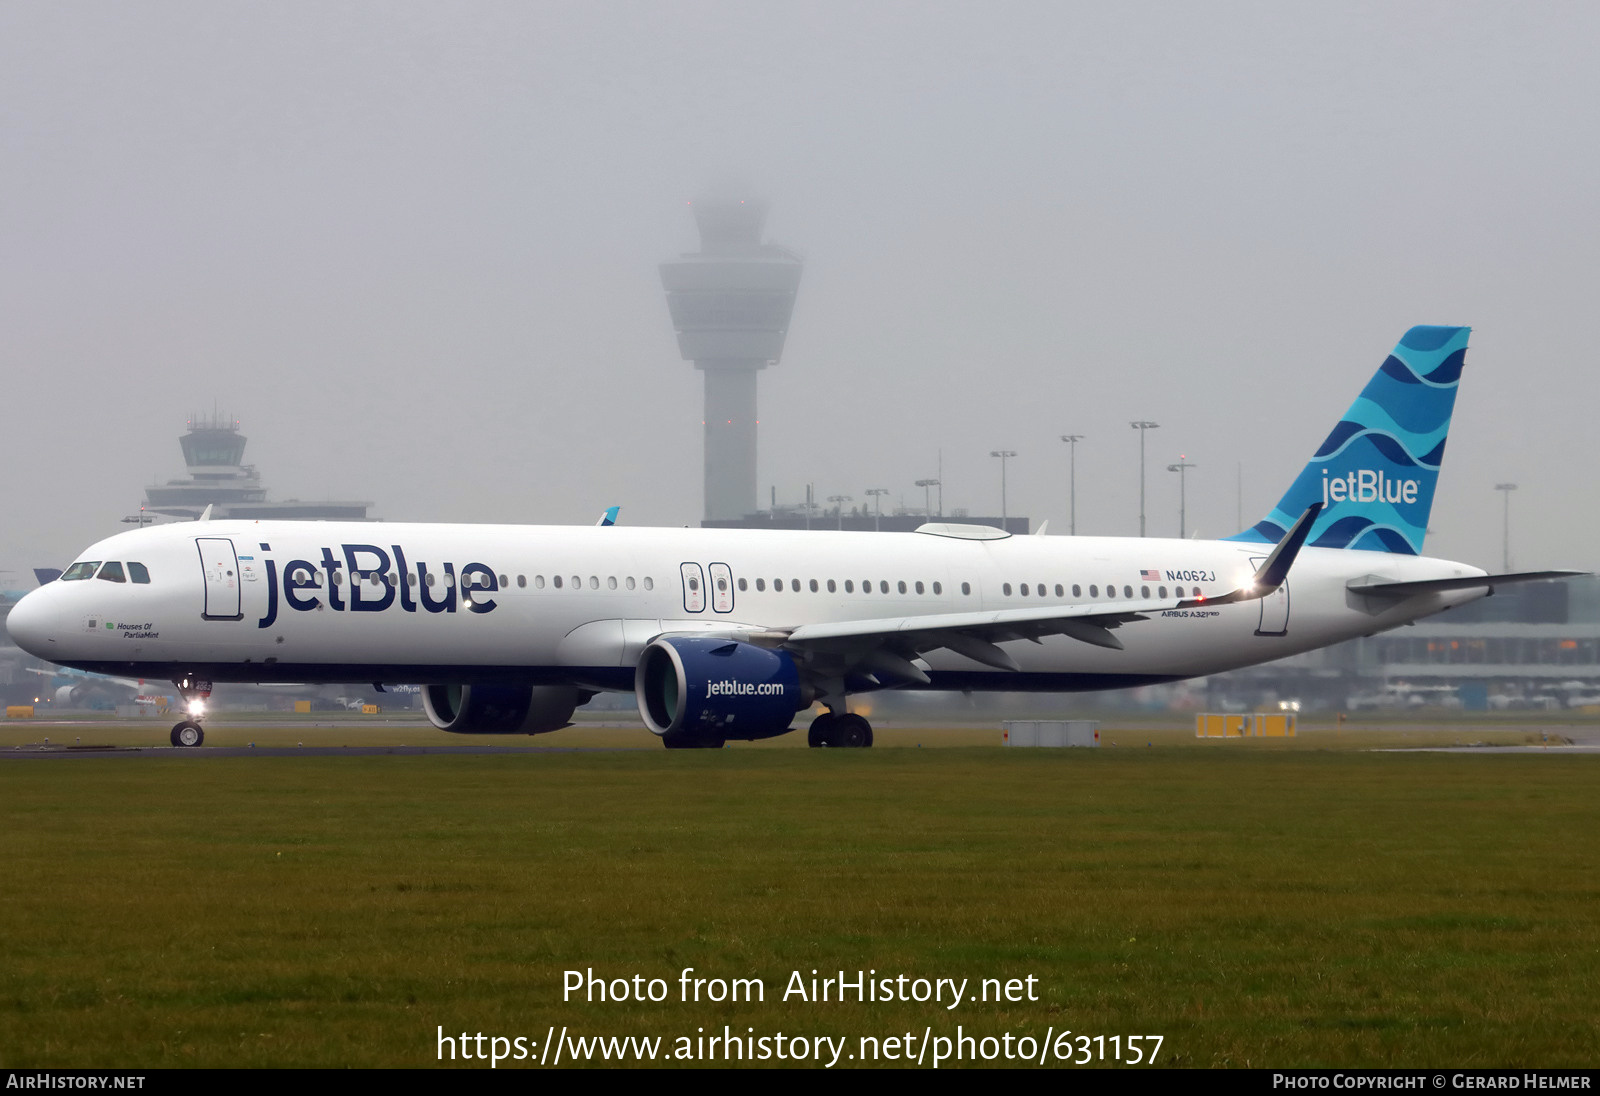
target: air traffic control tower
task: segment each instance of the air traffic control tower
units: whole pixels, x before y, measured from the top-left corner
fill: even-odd
[[[787,250],[760,240],[767,208],[759,202],[735,201],[694,202],[693,208],[701,240],[701,251],[661,264],[661,276],[682,357],[704,373],[704,455],[705,517],[709,519],[742,518],[757,511],[757,373],[781,358],[802,269],[801,259]]]

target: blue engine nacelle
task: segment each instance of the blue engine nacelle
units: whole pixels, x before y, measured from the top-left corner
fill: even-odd
[[[535,734],[556,730],[569,725],[574,710],[587,695],[580,697],[578,690],[570,686],[519,686],[473,684],[469,685],[428,685],[422,689],[425,712],[435,727],[446,732],[473,734]]]
[[[809,704],[793,661],[787,653],[732,640],[689,637],[666,637],[653,640],[643,651],[636,669],[635,690],[640,714],[649,729],[672,744],[673,740],[718,744],[725,739],[754,740],[784,734],[798,711]]]

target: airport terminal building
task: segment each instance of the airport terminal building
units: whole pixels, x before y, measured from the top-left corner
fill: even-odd
[[[242,463],[247,438],[239,433],[238,421],[215,416],[190,418],[187,432],[179,439],[188,474],[145,488],[144,513],[186,520],[197,520],[209,505],[213,517],[258,520],[312,520],[367,521],[370,501],[333,501],[271,500],[255,466]]]

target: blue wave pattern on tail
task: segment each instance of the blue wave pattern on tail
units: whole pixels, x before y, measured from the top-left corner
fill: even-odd
[[[1466,327],[1417,326],[1407,332],[1268,517],[1229,540],[1275,544],[1310,504],[1320,501],[1325,505],[1306,542],[1312,546],[1417,554],[1421,553],[1470,330]]]

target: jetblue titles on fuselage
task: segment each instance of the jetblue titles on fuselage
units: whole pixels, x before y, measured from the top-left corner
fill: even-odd
[[[456,566],[450,562],[441,564],[443,595],[434,596],[435,577],[427,561],[409,562],[402,545],[394,544],[387,550],[374,544],[340,544],[342,557],[329,547],[321,547],[320,564],[304,559],[287,560],[282,567],[282,601],[290,610],[308,612],[323,609],[325,591],[326,607],[334,611],[383,612],[397,606],[402,612],[455,613],[458,605]],[[459,567],[460,605],[472,613],[485,614],[496,609],[496,601],[487,595],[500,590],[497,574],[482,562],[469,562]],[[279,610],[279,572],[276,560],[264,556],[267,578],[267,610],[256,626],[265,629],[275,624]],[[343,574],[351,576],[347,590],[343,585]],[[271,551],[268,543],[259,545],[263,552]]]

